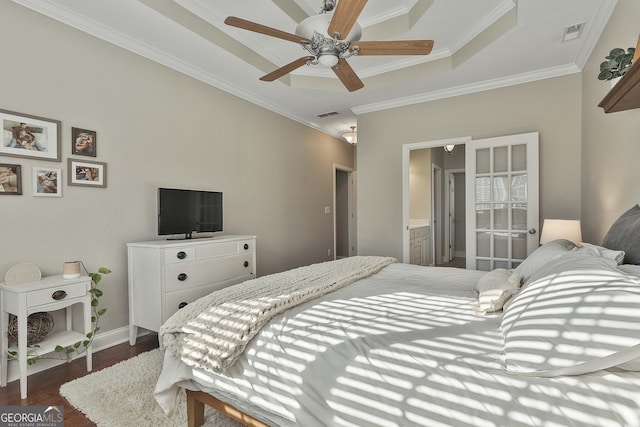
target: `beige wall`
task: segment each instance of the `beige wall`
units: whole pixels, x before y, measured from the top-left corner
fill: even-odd
[[[410,152],[409,177],[409,200],[410,212],[409,216],[410,220],[429,220],[431,217],[431,148],[413,150]]]
[[[583,103],[582,107],[583,121],[582,183],[582,224],[584,240],[599,244],[610,226],[619,215],[640,201],[640,113],[640,109],[606,114],[597,105],[610,89],[609,83],[597,80],[599,65],[612,48],[617,47],[626,48],[635,46],[640,30],[640,2],[633,0],[620,0],[605,31],[596,46],[583,72]]]
[[[0,2],[0,50],[4,53],[0,73],[0,108],[62,121],[62,163],[1,156],[0,162],[22,164],[23,196],[0,196],[1,219],[0,278],[15,263],[30,261],[38,265],[45,275],[61,274],[63,261],[81,259],[91,271],[105,265],[114,271],[102,281],[105,294],[101,302],[108,310],[102,324],[103,332],[128,325],[126,242],[156,239],[156,188],[160,186],[224,191],[226,234],[257,234],[257,274],[261,275],[327,259],[327,248],[333,248],[333,217],[324,213],[324,206],[333,206],[333,163],[353,167],[353,146],[275,114],[157,64],[7,1]],[[108,188],[102,189],[66,186],[67,159],[70,155],[71,126],[97,131],[97,160],[108,164]],[[35,165],[63,169],[62,198],[32,197],[30,169]]]
[[[580,218],[580,212],[581,74],[572,75],[403,107],[359,115],[358,170],[359,179],[358,194],[358,249],[360,254],[382,254],[402,258],[402,144],[469,136],[475,139],[536,131],[540,132],[540,218]]]

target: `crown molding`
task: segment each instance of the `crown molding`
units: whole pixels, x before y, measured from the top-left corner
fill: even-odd
[[[351,111],[357,115],[421,103],[490,90],[561,76],[578,73],[581,71],[575,64],[568,64],[568,65],[546,69],[498,79],[489,80],[482,82],[473,84],[454,87],[423,94],[399,98],[392,100],[364,105],[352,108]]]
[[[587,36],[578,54],[576,61],[577,66],[582,70],[585,66],[588,60],[603,32],[619,0],[606,0],[602,2],[593,22],[585,24],[593,26],[593,30],[587,32]]]

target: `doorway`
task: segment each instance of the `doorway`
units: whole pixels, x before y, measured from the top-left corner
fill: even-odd
[[[442,206],[444,205],[442,197],[445,191],[442,185],[443,178],[442,171],[451,168],[457,168],[458,166],[448,166],[453,157],[448,157],[442,147],[448,145],[456,145],[455,150],[464,151],[464,145],[471,141],[471,137],[461,137],[452,139],[428,141],[403,145],[402,161],[403,165],[402,201],[403,205],[403,263],[412,263],[412,248],[415,248],[415,229],[422,226],[421,222],[412,217],[412,193],[415,189],[415,185],[411,186],[412,175],[411,166],[412,152],[419,152],[416,150],[433,149],[434,154],[429,161],[429,171],[427,175],[431,178],[433,171],[431,164],[435,163],[440,169],[439,180],[441,184],[437,185],[440,196],[438,200],[441,208],[433,208],[433,202],[431,194],[427,195],[428,212],[430,217],[427,222],[430,228],[439,229],[438,233],[434,233],[429,229],[430,239],[428,254],[429,265],[439,265],[442,261],[443,246],[442,241],[444,234],[442,217],[444,213]],[[439,233],[440,245],[436,244]],[[438,226],[433,227],[434,218]],[[460,167],[464,168],[464,161]],[[433,187],[429,183],[429,188]]]
[[[356,239],[355,232],[356,228],[355,189],[355,173],[352,169],[342,166],[334,164],[334,192],[333,197],[334,201],[333,212],[334,245],[333,249],[334,259],[344,258],[356,255]]]
[[[466,264],[466,221],[465,217],[466,213],[465,192],[465,169],[447,169],[445,172],[445,213],[444,236],[445,248],[444,265],[464,267]]]

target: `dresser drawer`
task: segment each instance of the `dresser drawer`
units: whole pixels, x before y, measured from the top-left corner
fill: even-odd
[[[87,293],[87,282],[82,282],[80,283],[74,283],[66,285],[63,285],[53,288],[30,292],[26,295],[27,301],[27,306],[31,308],[41,305],[51,303],[57,301],[80,297],[84,297]],[[57,299],[53,297],[54,293],[57,293],[63,297]]]
[[[164,316],[161,323],[163,323],[172,315],[182,307],[179,307],[185,303],[188,304],[214,291],[239,282],[244,281],[241,279],[237,279],[239,280],[228,282],[224,285],[220,284],[216,284],[208,286],[204,286],[193,289],[189,289],[165,293],[165,303]]]
[[[196,253],[195,248],[191,247],[186,247],[182,248],[170,248],[164,250],[164,260],[165,264],[182,263],[187,262],[191,262],[196,260]]]
[[[196,247],[196,259],[200,261],[205,259],[217,257],[228,256],[243,253],[252,253],[254,249],[252,241],[248,240],[246,241],[242,241],[220,242],[216,244],[204,245]]]
[[[165,283],[167,292],[183,289],[191,288],[223,281],[250,274],[255,271],[253,264],[253,253],[238,255],[213,259],[191,263],[179,264],[173,264],[165,266]]]

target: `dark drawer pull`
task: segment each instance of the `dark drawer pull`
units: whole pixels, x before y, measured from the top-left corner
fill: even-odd
[[[185,281],[188,277],[186,273],[180,273],[177,277],[179,281]]]
[[[181,309],[188,305],[188,303],[186,302],[181,302],[180,304],[179,302],[178,309]]]
[[[248,267],[249,266],[249,262],[247,261],[244,262],[244,267]]]
[[[244,249],[247,250],[249,249],[249,244],[245,243],[244,245]]]
[[[52,299],[56,300],[60,300],[64,299],[67,295],[67,293],[63,290],[56,290],[52,295]]]
[[[176,254],[178,255],[176,255],[178,259],[185,259],[187,256],[186,252],[182,251],[181,251]]]

